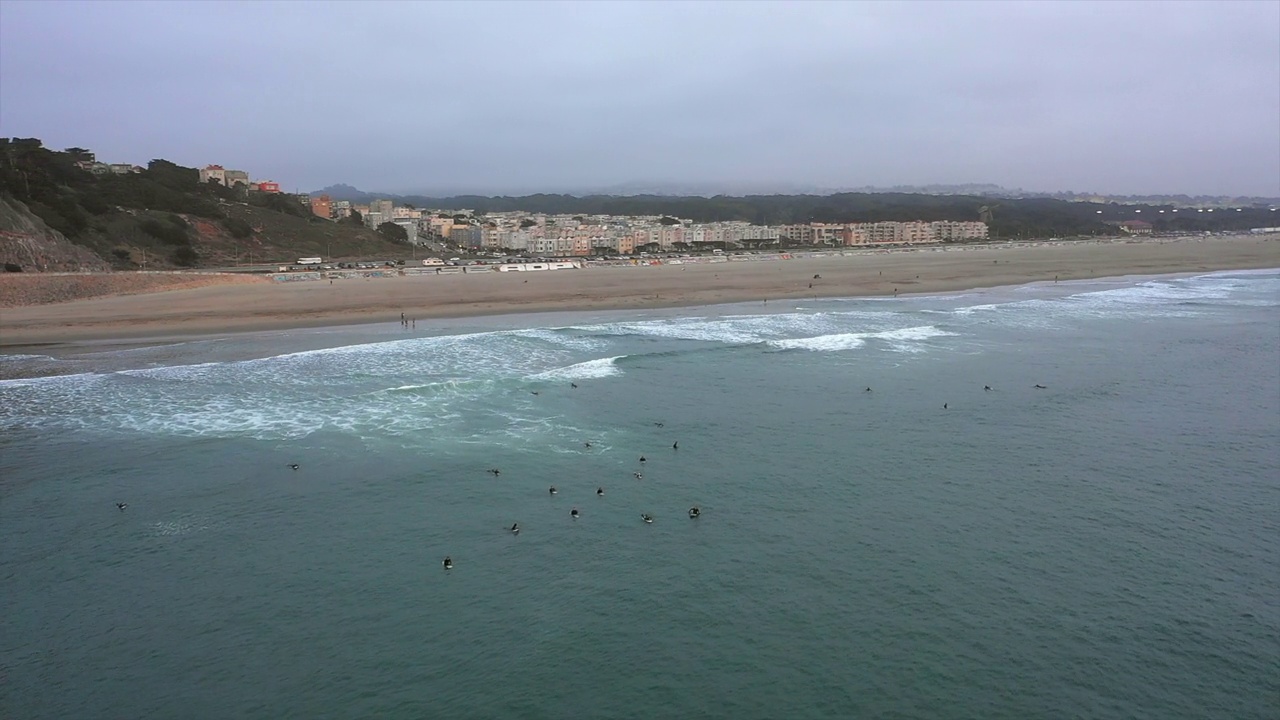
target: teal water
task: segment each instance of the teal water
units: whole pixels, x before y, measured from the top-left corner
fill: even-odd
[[[1031,286],[938,297],[812,301],[646,313],[531,316],[299,332],[0,360],[0,442],[0,572],[5,610],[0,625],[0,716],[16,718],[687,718],[1277,718],[1280,708],[1280,271]]]

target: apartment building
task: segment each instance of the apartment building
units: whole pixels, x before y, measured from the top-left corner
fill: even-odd
[[[210,164],[199,170],[199,180],[203,184],[212,180],[226,187],[235,187],[238,183],[248,189],[251,185],[248,173],[240,170],[227,170],[223,166]]]
[[[929,224],[932,226],[935,240],[941,242],[949,242],[974,239],[984,239],[988,237],[989,229],[984,222],[935,221]]]
[[[226,186],[226,171],[222,166],[210,164],[199,170],[199,180],[202,185],[212,180],[222,185]]]
[[[394,218],[390,221],[406,230],[407,240],[410,244],[419,244],[418,221],[413,218]]]
[[[814,243],[814,232],[812,226],[805,224],[796,224],[794,225],[784,225],[779,227],[779,237],[784,243],[792,245],[809,245]]]
[[[310,205],[313,214],[327,220],[333,218],[332,205],[332,199],[327,195],[320,196],[311,198]]]

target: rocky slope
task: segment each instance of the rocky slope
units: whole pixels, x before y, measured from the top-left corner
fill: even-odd
[[[104,271],[110,269],[110,265],[98,255],[85,247],[70,242],[60,233],[48,227],[45,222],[31,212],[25,204],[15,199],[0,196],[0,263],[7,269],[20,268],[23,272],[92,271]]]

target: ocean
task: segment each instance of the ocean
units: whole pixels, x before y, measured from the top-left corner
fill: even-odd
[[[1280,270],[1031,285],[937,296],[754,303],[675,310],[527,315],[251,334],[150,346],[91,345],[57,353],[0,356],[0,546],[0,716],[8,718],[1029,718],[1276,719],[1280,709]]]

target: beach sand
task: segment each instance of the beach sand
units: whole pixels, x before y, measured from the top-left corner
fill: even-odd
[[[1272,235],[1110,242],[1070,242],[976,248],[920,249],[771,261],[626,267],[600,267],[546,272],[453,274],[285,283],[233,281],[200,287],[5,308],[0,311],[0,348],[111,339],[132,340],[376,322],[398,322],[401,314],[418,319],[548,311],[676,307],[748,301],[944,292],[1045,281],[1235,269],[1280,267],[1280,237]]]

